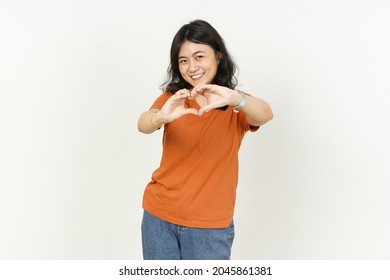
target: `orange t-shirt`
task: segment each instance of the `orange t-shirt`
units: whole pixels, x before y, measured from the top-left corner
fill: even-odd
[[[229,106],[225,111],[217,109],[212,110],[201,116],[188,114],[164,126],[163,145],[163,151],[160,166],[152,173],[152,179],[146,187],[143,199],[143,207],[146,211],[167,222],[183,226],[202,228],[223,228],[229,225],[233,217],[238,179],[238,153],[243,137],[248,130],[255,131],[260,127],[252,127],[248,123],[244,112],[234,113],[233,108]],[[150,109],[160,109],[172,94],[163,93],[154,103]],[[187,100],[187,106],[200,109],[195,100]]]

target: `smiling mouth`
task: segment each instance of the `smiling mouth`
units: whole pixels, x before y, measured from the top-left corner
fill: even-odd
[[[205,73],[201,73],[196,75],[190,76],[193,80],[199,80],[204,74]]]

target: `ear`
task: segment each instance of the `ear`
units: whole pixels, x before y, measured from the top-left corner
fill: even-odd
[[[222,53],[218,52],[217,51],[216,56],[218,63],[219,63],[222,58]]]

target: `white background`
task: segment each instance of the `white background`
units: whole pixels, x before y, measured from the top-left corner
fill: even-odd
[[[222,35],[239,68],[240,88],[270,102],[274,112],[274,119],[254,134],[248,132],[241,149],[240,179],[235,216],[236,234],[232,255],[232,259],[390,259],[389,155],[390,81],[390,3],[385,0],[343,0],[311,1],[307,0],[205,1],[127,1],[123,0],[31,1],[0,1],[0,259],[141,259],[140,221],[143,190],[160,160],[162,131],[147,136],[139,133],[136,126],[138,116],[147,109],[158,95],[168,65],[171,40],[178,29],[191,20],[200,18],[209,21]]]

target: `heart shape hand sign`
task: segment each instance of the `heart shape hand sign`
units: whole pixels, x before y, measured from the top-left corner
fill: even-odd
[[[227,105],[234,106],[240,102],[241,94],[234,90],[221,86],[210,84],[202,84],[196,86],[191,90],[185,89],[181,89],[171,96],[160,110],[159,113],[159,119],[165,123],[171,122],[185,115],[190,114],[201,116],[206,112],[216,108],[222,107]],[[190,108],[186,107],[186,99],[195,99],[201,109]]]

